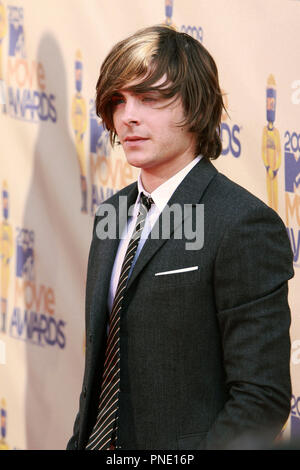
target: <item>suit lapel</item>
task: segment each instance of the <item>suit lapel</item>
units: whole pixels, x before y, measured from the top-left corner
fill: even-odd
[[[101,334],[105,326],[107,309],[107,303],[111,274],[120,239],[117,234],[121,234],[124,226],[127,222],[127,216],[129,207],[135,203],[138,193],[137,188],[137,184],[134,183],[123,190],[118,194],[126,197],[126,207],[119,217],[119,197],[111,198],[110,202],[114,207],[117,215],[116,226],[116,230],[117,238],[101,240],[94,234],[93,244],[91,251],[92,262],[90,264],[87,288],[87,299],[91,299],[90,310],[90,319],[91,331],[97,331]],[[95,224],[99,223],[103,217],[97,217]]]
[[[198,204],[201,200],[206,188],[218,172],[211,162],[205,158],[202,158],[199,163],[194,166],[174,192],[167,205],[159,217],[153,229],[161,224],[162,219],[169,207],[175,204],[180,205],[182,217],[180,221],[178,221],[177,226],[170,227],[170,236],[179,225],[182,225],[184,218],[184,204]],[[134,281],[145,266],[154,255],[167,240],[167,239],[152,239],[150,244],[147,239],[138,258],[128,282],[127,287],[128,290]]]

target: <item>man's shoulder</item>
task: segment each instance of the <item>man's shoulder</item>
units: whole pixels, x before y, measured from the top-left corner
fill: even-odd
[[[261,199],[247,189],[243,187],[223,174],[219,172],[214,180],[210,189],[214,195],[215,204],[219,206],[226,215],[232,214],[233,217],[242,217],[254,213],[259,214],[263,214],[274,219],[282,220],[275,210],[271,208]]]
[[[227,197],[238,196],[244,200],[247,200],[253,204],[266,207],[268,206],[258,197],[253,193],[247,189],[231,179],[222,173],[219,172],[216,179],[216,185],[218,186],[219,192],[223,196]]]

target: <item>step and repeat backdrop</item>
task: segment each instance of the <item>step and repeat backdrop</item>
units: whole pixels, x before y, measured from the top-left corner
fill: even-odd
[[[223,152],[215,165],[222,172],[252,192],[277,211],[285,223],[294,255],[295,278],[290,282],[289,294],[292,316],[291,339],[291,367],[293,390],[290,417],[285,427],[284,438],[296,437],[300,432],[300,258],[300,97],[299,36],[300,0],[59,0],[0,0],[0,350],[0,449],[64,449],[70,436],[77,411],[84,364],[84,300],[87,261],[94,215],[98,204],[137,178],[138,170],[129,166],[120,148],[111,148],[107,133],[95,113],[95,88],[101,63],[114,43],[140,28],[161,23],[172,25],[203,43],[215,58],[229,114],[223,116],[222,129]]]

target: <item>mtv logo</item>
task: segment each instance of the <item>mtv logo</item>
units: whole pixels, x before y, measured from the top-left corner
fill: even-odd
[[[299,194],[300,196],[300,157],[296,160],[295,154],[290,152],[285,152],[285,191],[292,193]]]
[[[103,124],[99,124],[95,118],[91,117],[90,120],[90,152],[95,153],[99,152],[103,155],[108,156],[109,150],[109,135],[108,131],[104,128]]]
[[[25,50],[25,40],[23,20],[24,20],[23,8],[9,6],[9,50],[8,54],[9,56],[25,58],[26,57]]]
[[[33,247],[28,245],[25,243],[18,243],[17,246],[16,274],[17,277],[20,277],[30,281],[34,281],[34,254]]]

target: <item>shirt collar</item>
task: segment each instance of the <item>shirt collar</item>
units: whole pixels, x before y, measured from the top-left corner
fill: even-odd
[[[201,159],[203,155],[198,155],[189,163],[182,169],[155,189],[151,194],[144,189],[141,178],[141,171],[139,175],[137,183],[138,185],[138,196],[136,202],[136,208],[139,204],[141,191],[142,192],[149,197],[151,196],[155,204],[158,208],[161,213],[172,195],[184,178],[188,173]]]

